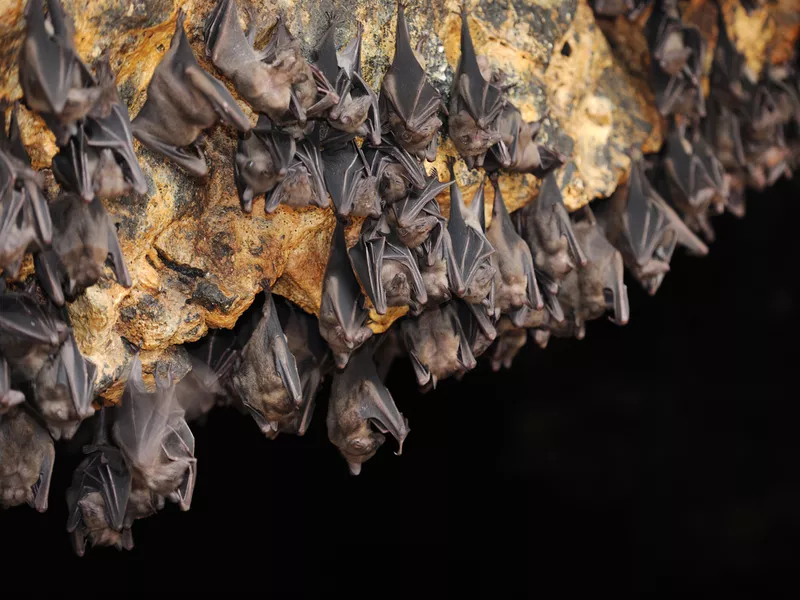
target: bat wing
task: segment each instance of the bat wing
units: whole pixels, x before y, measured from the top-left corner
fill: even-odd
[[[573,257],[579,265],[586,265],[587,258],[576,237],[572,227],[572,223],[565,205],[555,177],[552,173],[545,177],[535,204],[535,209],[538,214],[536,220],[540,223],[546,223],[555,222],[558,232],[567,239]]]
[[[63,281],[63,267],[57,254],[51,250],[45,250],[34,255],[34,264],[37,277],[43,289],[56,306],[62,307],[65,302],[64,292],[62,287]]]
[[[127,266],[124,255],[119,244],[116,229],[112,222],[100,200],[96,198],[92,203],[94,210],[102,211],[104,219],[100,221],[105,223],[106,228],[107,244],[108,252],[111,258],[113,266],[113,270],[120,285],[130,289],[132,282]]]
[[[47,344],[58,347],[63,340],[67,329],[66,324],[46,313],[34,297],[28,294],[14,293],[0,294],[0,333],[5,332],[16,338],[20,338],[36,343]]]
[[[385,248],[383,254],[383,261],[394,261],[399,263],[405,267],[412,277],[410,282],[413,296],[420,305],[427,304],[427,293],[417,260],[411,250],[404,245],[398,240],[391,237],[387,239]]]
[[[83,127],[79,127],[76,135],[71,137],[68,143],[53,159],[52,168],[55,179],[64,189],[76,193],[86,202],[90,202],[94,197],[94,191],[86,153],[87,149],[86,138]]]
[[[48,432],[41,428],[37,422],[35,435],[37,444],[41,444],[45,447],[37,481],[32,487],[33,497],[33,507],[39,512],[45,512],[48,508],[49,493],[55,459],[55,452],[53,441]]]
[[[455,301],[460,324],[466,340],[474,357],[479,356],[485,352],[497,336],[497,332],[492,320],[483,306],[469,303],[459,299]]]
[[[282,131],[274,126],[267,115],[260,114],[256,125],[253,129],[253,133],[262,140],[272,157],[277,169],[288,167],[295,155],[296,149],[296,144],[293,136]]]
[[[408,179],[412,186],[419,190],[423,189],[431,182],[428,178],[423,167],[416,158],[399,145],[390,142],[379,147],[381,151],[386,153],[403,166],[406,172]]]
[[[291,398],[299,406],[302,401],[302,386],[295,358],[289,348],[288,341],[282,329],[273,298],[270,292],[266,290],[268,296],[261,318],[266,320],[266,339],[264,340],[275,360],[275,368]]]
[[[321,154],[324,165],[324,181],[332,199],[338,215],[345,217],[349,215],[353,208],[354,194],[354,189],[363,166],[360,162],[360,158],[353,144],[349,142],[347,145],[334,151],[325,151]]]
[[[382,315],[386,313],[387,308],[386,294],[382,284],[381,276],[387,239],[383,236],[376,236],[371,239],[367,239],[362,235],[357,244],[349,251],[350,261],[367,295],[370,299],[377,313]]]
[[[337,58],[337,50],[335,42],[335,24],[331,14],[329,16],[328,25],[325,31],[315,49],[314,56],[314,63],[319,70],[329,82],[336,84],[340,79],[340,62]],[[340,87],[337,85],[337,93]],[[349,79],[349,74],[345,76]]]
[[[169,420],[168,431],[163,441],[163,452],[170,461],[183,461],[189,463],[186,472],[175,493],[177,502],[183,511],[190,510],[197,474],[197,461],[195,457],[195,438],[184,417],[184,412],[182,408],[175,406]]]
[[[457,268],[448,274],[451,280],[454,293],[458,296],[463,296],[473,278],[484,261],[488,259],[495,251],[484,232],[468,222],[465,217],[480,214],[483,221],[484,192],[482,184],[478,189],[469,208],[465,205],[458,186],[454,185],[451,189],[451,207],[448,227]]]
[[[255,58],[254,52],[245,35],[240,25],[237,7],[235,0],[219,0],[207,18],[204,28],[204,35],[206,43],[206,54],[217,68],[227,75],[234,73],[239,69],[243,61]]]
[[[95,413],[92,404],[94,396],[94,385],[97,369],[94,363],[85,359],[80,352],[73,334],[70,333],[68,338],[62,345],[60,351],[60,364],[58,370],[58,382],[68,388],[71,394],[76,414],[85,419]]]
[[[392,210],[400,227],[411,227],[416,221],[419,216],[426,208],[429,202],[435,199],[437,195],[452,185],[453,181],[440,182],[436,176],[428,178],[424,188],[420,190],[413,190],[411,194],[404,199],[400,200],[392,205]]]
[[[298,144],[296,155],[306,169],[312,182],[316,193],[318,206],[325,209],[329,204],[329,191],[326,186],[326,177],[325,164],[322,156],[316,144],[307,139]]]
[[[86,122],[86,134],[88,147],[102,149],[108,148],[113,152],[121,168],[125,178],[137,193],[143,195],[147,193],[147,183],[133,149],[133,139],[129,117],[126,107],[118,101],[112,105],[110,114],[104,118],[97,119],[89,118]]]

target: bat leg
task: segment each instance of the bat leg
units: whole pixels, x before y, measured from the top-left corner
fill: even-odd
[[[190,155],[185,149],[176,147],[166,143],[143,129],[139,128],[136,132],[136,136],[140,142],[150,149],[165,156],[194,176],[200,178],[205,178],[208,174],[208,168],[203,153],[196,145],[192,146],[196,153],[195,155]]]

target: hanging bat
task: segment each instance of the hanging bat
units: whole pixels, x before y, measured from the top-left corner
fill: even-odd
[[[435,169],[427,180],[423,189],[413,189],[408,196],[392,204],[387,211],[388,222],[392,225],[399,241],[409,248],[415,248],[421,245],[430,235],[433,229],[444,222],[438,203],[435,199],[437,195],[451,186],[453,181],[440,182]]]
[[[403,443],[409,432],[408,423],[398,409],[391,395],[378,375],[372,356],[375,344],[371,342],[355,352],[344,370],[334,374],[326,420],[329,440],[336,446],[347,462],[351,475],[358,475],[364,462],[372,458],[385,440],[385,434],[389,433],[397,440],[399,448],[396,454],[401,455]]]
[[[334,14],[328,14],[328,26],[316,50],[316,65],[328,81],[332,83],[339,99],[337,104],[328,111],[327,120],[332,127],[347,135],[336,136],[334,139],[340,142],[350,141],[356,136],[368,138],[373,145],[381,145],[381,128],[379,103],[377,95],[361,76],[361,46],[363,34],[363,24],[357,22],[357,36],[339,53],[335,44]]]
[[[5,358],[0,354],[0,420],[12,408],[24,402],[25,398],[23,393],[11,388],[10,374],[9,367]]]
[[[126,107],[119,98],[114,77],[106,55],[98,66],[98,84],[102,94],[76,133],[53,159],[53,174],[64,189],[77,193],[88,203],[95,197],[113,199],[135,192],[141,195],[147,194],[147,184],[133,149],[133,140],[128,112]]]
[[[323,281],[319,318],[320,333],[330,347],[337,368],[342,369],[347,365],[350,355],[374,334],[366,324],[370,313],[365,309],[362,291],[351,266],[344,234],[344,224],[337,220],[332,239],[330,253]]]
[[[94,397],[94,385],[97,369],[94,363],[85,359],[80,352],[74,336],[71,332],[55,355],[49,358],[37,375],[33,383],[33,400],[48,429],[55,440],[63,439],[68,440],[72,438],[83,420],[93,415],[95,411],[92,405]]]
[[[196,478],[196,459],[194,455],[194,438],[185,420],[183,409],[178,405],[174,384],[171,380],[171,375],[164,376],[156,370],[156,388],[154,393],[149,393],[144,383],[140,361],[137,354],[133,359],[130,373],[121,402],[121,408],[112,428],[113,438],[131,466],[134,482],[139,481],[155,493],[179,504],[181,510],[189,510]]]
[[[269,195],[265,204],[265,212],[270,213],[275,211],[280,203],[295,208],[300,208],[308,206],[317,206],[325,209],[330,203],[324,176],[324,164],[316,138],[308,136],[303,140],[297,143],[297,148],[286,175],[283,179]],[[368,191],[369,187],[368,183],[363,183],[362,188]]]
[[[749,102],[756,86],[756,76],[748,67],[745,58],[734,45],[729,35],[723,12],[719,9],[717,22],[718,28],[718,36],[710,79],[710,86],[713,91],[710,97],[717,99],[730,109],[737,111],[737,116],[741,116],[738,112]]]
[[[119,549],[128,548],[133,545],[126,543],[124,525],[124,520],[128,507],[131,489],[131,473],[120,450],[112,446],[106,438],[106,409],[101,409],[97,424],[97,430],[93,443],[84,449],[86,456],[73,473],[72,482],[66,493],[68,509],[67,531],[71,534],[74,551],[79,556],[84,556],[87,538],[93,546],[115,546]]]
[[[110,255],[112,262],[112,269],[120,285],[130,288],[132,283],[117,236],[115,227],[100,200],[96,198],[89,204],[83,202],[77,194],[63,193],[51,205],[51,212],[56,227],[51,250],[41,252],[34,258],[41,283],[56,303],[59,290],[62,286],[67,299],[72,300],[101,278],[105,262]]]
[[[184,29],[185,12],[181,9],[178,14],[175,32],[168,50],[155,70],[148,86],[146,102],[131,124],[133,135],[152,151],[162,154],[196,177],[205,177],[208,172],[208,166],[198,140],[204,130],[209,128],[221,119],[243,133],[250,131],[250,122],[223,84],[203,70],[194,57]]]
[[[497,328],[497,337],[489,355],[492,372],[497,372],[502,368],[510,369],[514,359],[527,342],[527,329],[515,326],[509,317],[504,316],[498,321]]]
[[[466,3],[462,3],[461,14],[461,53],[453,81],[448,121],[450,138],[470,169],[483,166],[484,158],[489,148],[497,144],[504,144],[497,122],[507,100],[501,88],[486,80],[481,72],[469,29],[467,19]]]
[[[26,503],[39,512],[45,512],[48,507],[49,490],[55,458],[55,453],[52,439],[49,435],[22,405],[12,409],[0,419],[0,494],[0,506],[8,508]]]
[[[471,350],[469,340],[464,332],[453,302],[424,311],[421,315],[402,320],[402,332],[404,343],[408,351],[419,385],[425,390],[436,387],[438,382],[453,375],[471,370],[477,365]]]
[[[437,148],[437,133],[443,122],[437,116],[440,109],[446,111],[442,96],[429,82],[412,49],[404,12],[406,5],[402,0],[398,5],[395,53],[392,63],[384,76],[379,99],[381,107],[382,121],[385,125],[384,130],[392,133],[399,144],[410,153],[420,159],[435,160]]]
[[[681,244],[697,255],[706,255],[709,249],[683,222],[679,216],[652,187],[646,177],[640,161],[636,160],[632,164],[630,177],[627,183],[619,187],[607,202],[600,204],[596,211],[597,220],[606,237],[620,252],[626,265],[634,276],[651,295],[655,294],[669,268],[669,262],[677,243]]]
[[[465,204],[455,177],[452,161],[450,167],[452,186],[450,192],[450,216],[447,227],[451,241],[456,265],[448,274],[453,293],[471,303],[477,304],[486,303],[492,290],[495,270],[491,259],[495,251],[485,234],[484,193],[484,180],[479,186],[468,209]]]
[[[294,426],[298,419],[303,402],[303,389],[294,355],[289,350],[288,341],[282,329],[271,293],[267,287],[265,291],[267,297],[259,323],[243,350],[240,361],[234,370],[232,382],[245,406],[266,436],[273,439],[285,429],[286,425]]]
[[[323,150],[322,157],[324,168],[324,179],[327,189],[336,208],[337,215],[341,217],[370,217],[377,218],[381,212],[381,202],[378,193],[378,180],[370,171],[369,165],[359,147],[352,141],[334,150]]]
[[[79,121],[87,115],[102,93],[90,71],[80,59],[73,45],[73,24],[58,0],[47,0],[48,16],[45,18],[42,0],[30,0],[25,9],[26,34],[19,60],[19,78],[25,105],[30,109],[42,115],[49,128],[55,133],[57,145],[63,146],[71,135],[76,133]]]
[[[416,259],[412,252],[392,234],[384,215],[378,219],[368,220],[363,224],[358,243],[350,250],[349,255],[353,268],[378,314],[385,314],[389,306],[409,306],[413,313],[420,311],[427,302],[427,294],[422,276]]]
[[[285,178],[296,151],[296,143],[292,136],[275,127],[266,115],[261,114],[256,125],[249,134],[239,134],[237,148],[234,160],[234,174],[242,210],[248,214],[252,212],[252,204],[255,197],[271,191]]]
[[[498,335],[492,318],[484,306],[469,303],[457,298],[454,302],[463,332],[472,354],[476,358],[482,355],[492,344]]]
[[[413,189],[422,190],[431,182],[419,161],[400,146],[385,138],[380,146],[367,146],[364,151],[365,157],[370,165],[370,171],[378,180],[378,188],[380,197],[384,205],[388,206],[407,197]]]
[[[452,296],[448,273],[457,268],[452,246],[452,241],[446,227],[446,222],[443,217],[437,226],[430,235],[417,250],[419,267],[425,287],[427,298],[426,306],[435,306],[450,300]]]
[[[69,326],[40,304],[32,294],[22,292],[0,294],[0,352],[8,362],[12,380],[32,381],[47,361],[49,356],[55,353],[69,335]]]
[[[16,190],[13,186],[7,186],[0,199],[0,269],[6,274],[12,277],[17,277],[24,257],[30,247],[36,243],[38,237],[30,213],[27,209],[25,192]]]
[[[491,180],[494,190],[492,221],[486,233],[486,237],[494,249],[493,262],[495,266],[494,283],[495,292],[494,297],[496,310],[504,314],[508,314],[524,307],[540,311],[544,306],[542,297],[537,284],[533,260],[530,249],[515,229],[502,197],[497,176],[491,176]]]

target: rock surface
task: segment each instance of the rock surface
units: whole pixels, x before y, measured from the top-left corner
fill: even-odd
[[[68,308],[81,350],[99,366],[98,390],[110,402],[119,397],[119,381],[135,347],[140,347],[145,372],[152,371],[155,361],[169,359],[177,376],[189,369],[181,344],[199,339],[211,328],[231,328],[267,283],[309,312],[317,312],[334,216],[329,209],[292,210],[281,206],[271,217],[263,214],[263,200],[257,202],[251,215],[241,214],[233,180],[234,131],[218,125],[208,133],[206,151],[211,170],[207,181],[196,181],[171,163],[136,144],[136,150],[148,183],[148,195],[106,203],[119,229],[119,236],[135,285],[128,291],[109,279],[92,288]],[[471,32],[478,52],[488,55],[490,64],[516,85],[509,94],[527,120],[549,115],[539,139],[570,157],[557,176],[569,209],[576,209],[594,199],[610,195],[629,170],[631,151],[656,152],[662,143],[662,127],[646,80],[637,75],[636,65],[613,53],[586,0],[480,0],[468,3]],[[187,11],[187,32],[199,61],[212,73],[222,78],[205,58],[202,28],[214,0],[61,0],[75,22],[75,43],[80,54],[89,65],[108,51],[121,94],[133,118],[145,102],[147,85],[154,69],[169,46],[180,6]],[[239,0],[240,8],[251,8],[263,34],[256,46],[263,45],[278,13],[284,13],[293,33],[310,49],[326,24],[325,12],[335,10],[341,23],[337,37],[340,46],[355,34],[356,18],[365,24],[363,55],[365,77],[377,89],[394,52],[395,8],[394,0],[280,0],[273,2]],[[459,3],[454,0],[421,0],[407,9],[412,42],[427,34],[420,56],[432,80],[447,96],[459,53]],[[5,0],[0,8],[0,98],[19,99],[16,63],[24,28],[24,0]],[[760,65],[768,54],[777,61],[781,51],[758,40],[780,38],[779,47],[792,49],[798,28],[775,37],[774,7],[746,17],[761,28],[735,27],[737,42],[754,65]],[[54,138],[38,117],[21,110],[22,135],[37,168],[48,168],[56,149]],[[506,175],[501,178],[502,191],[510,211],[522,206],[537,194],[538,182],[533,176]],[[470,198],[482,175],[459,162],[455,174],[466,198]],[[442,141],[438,158],[430,166],[446,179],[445,157],[456,153],[449,141]],[[401,308],[373,321],[371,327],[380,332],[405,311]],[[639,34],[638,25],[617,20],[616,35]],[[354,244],[358,223],[349,230],[349,241]],[[491,206],[492,190],[487,186],[487,211]],[[732,20],[742,18],[739,10],[731,9]],[[448,196],[439,199],[448,215]]]

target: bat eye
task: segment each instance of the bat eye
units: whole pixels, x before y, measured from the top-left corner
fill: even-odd
[[[248,169],[252,169],[254,166],[254,161],[250,160],[252,161],[248,161],[247,166]]]
[[[402,140],[405,142],[410,142],[411,140],[411,135],[409,131],[404,131],[401,136]]]
[[[470,142],[471,138],[468,134],[464,134],[466,135],[462,135],[461,138],[462,142],[465,143],[465,144]]]

